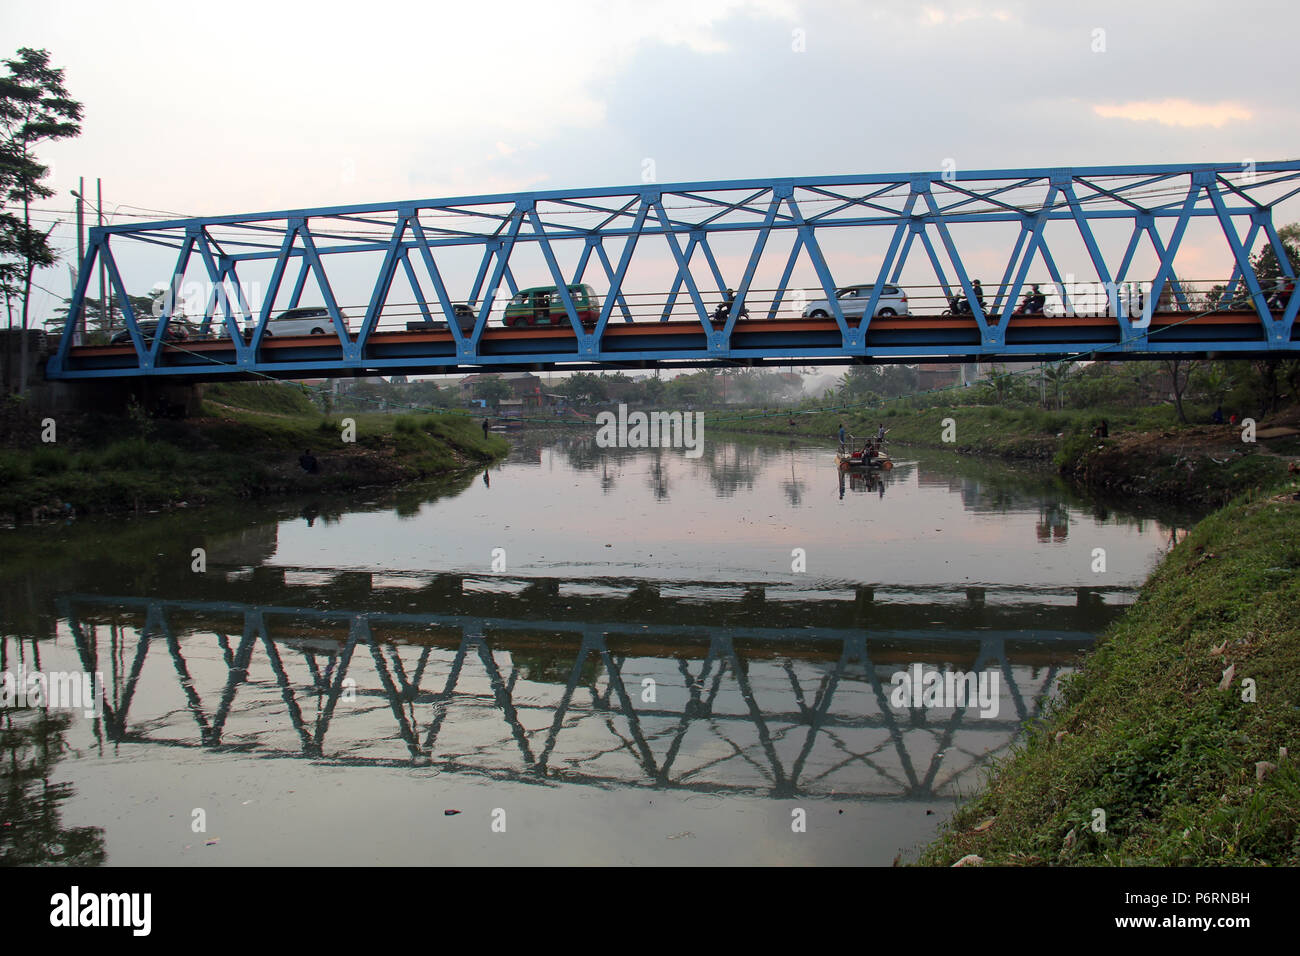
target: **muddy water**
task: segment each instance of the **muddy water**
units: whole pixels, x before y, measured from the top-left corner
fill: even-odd
[[[96,714],[52,706],[6,711],[6,785],[21,790],[0,835],[8,860],[129,864],[534,863],[887,863],[926,842],[1076,660],[1128,601],[1186,518],[1142,514],[1133,504],[1081,501],[1050,479],[939,455],[904,456],[887,475],[840,477],[825,446],[711,440],[698,460],[673,450],[612,453],[576,436],[518,437],[511,458],[484,474],[349,502],[303,501],[6,532],[3,577],[4,671],[102,675],[104,699]],[[936,672],[972,677],[973,700],[930,696],[901,682]]]

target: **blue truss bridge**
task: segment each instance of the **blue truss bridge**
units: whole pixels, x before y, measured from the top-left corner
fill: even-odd
[[[183,219],[93,228],[59,345],[47,364],[47,378],[64,380],[145,377],[199,380],[254,377],[293,378],[523,369],[637,368],[962,361],[1037,361],[1076,357],[1270,356],[1300,352],[1295,321],[1300,299],[1273,217],[1300,193],[1300,161],[1021,169],[767,179],[542,191]],[[98,330],[86,300],[121,302],[124,328]],[[1261,280],[1251,260],[1271,247],[1282,275]],[[131,301],[163,287],[146,316]],[[315,320],[284,323],[287,310]]]

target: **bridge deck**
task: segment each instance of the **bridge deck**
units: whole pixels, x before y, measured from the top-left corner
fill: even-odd
[[[240,363],[236,347],[228,337],[163,344],[155,367],[145,370],[133,344],[71,347],[61,377],[117,377],[150,374],[202,379],[236,377],[252,374],[286,378],[348,376],[380,371],[437,373],[472,367],[546,369],[574,363],[592,367],[640,367],[733,364],[757,366],[815,359],[826,364],[874,362],[1018,361],[1052,359],[1099,349],[1105,358],[1147,358],[1219,350],[1244,357],[1269,351],[1264,328],[1253,311],[1202,315],[1174,312],[1154,314],[1144,343],[1125,343],[1120,323],[1108,316],[1013,317],[1006,328],[1004,352],[995,356],[981,349],[980,327],[972,317],[914,315],[873,320],[867,328],[865,356],[844,355],[840,328],[833,319],[753,319],[736,323],[725,358],[710,350],[705,328],[697,321],[610,324],[603,332],[597,357],[581,354],[579,340],[571,328],[484,328],[473,360],[460,355],[451,330],[373,332],[360,359],[348,360],[336,335],[269,337],[262,340],[254,363]],[[1291,342],[1300,342],[1299,324],[1293,328]]]

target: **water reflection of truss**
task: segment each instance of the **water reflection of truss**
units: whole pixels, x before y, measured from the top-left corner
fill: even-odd
[[[256,756],[295,757],[348,766],[419,767],[550,785],[563,781],[605,787],[643,786],[691,791],[925,800],[969,790],[978,782],[972,772],[991,753],[1006,749],[1060,672],[1093,637],[1086,631],[955,629],[928,631],[809,626],[802,629],[533,619],[335,610],[225,602],[69,595],[58,606],[86,670],[104,670],[108,695],[99,732],[113,744],[153,744]],[[890,676],[913,663],[1000,675],[999,714],[984,718],[976,707],[895,709],[889,702]]]

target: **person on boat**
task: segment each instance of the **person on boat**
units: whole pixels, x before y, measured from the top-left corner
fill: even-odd
[[[884,443],[886,432],[885,426],[881,423],[880,423],[877,431],[876,438],[877,443]]]
[[[847,433],[842,422],[839,424],[838,437],[841,452],[842,454],[845,450],[847,438]]]

